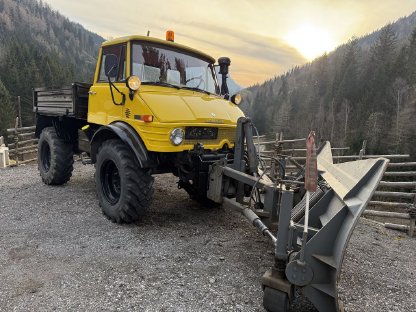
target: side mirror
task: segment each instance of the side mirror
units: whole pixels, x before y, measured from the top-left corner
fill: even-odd
[[[106,55],[105,56],[104,67],[105,71],[105,75],[110,78],[113,78],[117,76],[118,60],[117,56],[113,54],[108,54]]]

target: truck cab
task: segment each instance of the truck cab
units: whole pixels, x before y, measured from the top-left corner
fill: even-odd
[[[76,83],[60,89],[42,88],[34,89],[34,110],[37,115],[37,134],[39,138],[39,168],[42,179],[46,184],[65,184],[72,175],[74,154],[86,153],[96,168],[95,178],[100,205],[107,216],[117,222],[131,222],[140,218],[150,205],[153,190],[152,186],[154,174],[171,172],[179,178],[178,187],[186,190],[192,198],[207,203],[207,183],[209,166],[214,162],[223,159],[231,162],[236,138],[237,120],[244,115],[238,107],[241,98],[238,94],[230,97],[227,86],[227,77],[230,60],[224,57],[219,59],[217,65],[214,58],[200,51],[174,42],[174,33],[168,30],[166,40],[136,35],[111,40],[103,43],[99,52],[93,83]],[[220,73],[221,87],[216,72]]]
[[[205,149],[216,150],[233,146],[237,119],[243,115],[240,109],[221,95],[215,68],[215,60],[204,53],[171,41],[139,36],[130,36],[106,42],[102,46],[97,64],[94,81],[89,93],[88,123],[106,125],[120,121],[127,123],[138,133],[148,151],[155,152],[180,152],[192,149],[196,143],[203,143]],[[104,66],[110,57],[114,67],[110,78],[114,86],[110,88]],[[129,89],[128,83],[131,79],[139,84],[137,90]]]

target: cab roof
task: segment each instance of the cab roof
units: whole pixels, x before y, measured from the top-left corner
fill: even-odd
[[[127,36],[121,37],[106,41],[102,43],[102,47],[125,42],[134,41],[142,41],[161,44],[188,51],[199,55],[209,60],[213,63],[215,63],[215,59],[207,54],[196,49],[177,43],[173,42],[152,37],[143,36],[137,35],[129,35],[131,36]]]

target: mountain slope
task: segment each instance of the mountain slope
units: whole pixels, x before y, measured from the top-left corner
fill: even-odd
[[[16,113],[16,102],[17,96],[21,96],[23,125],[30,125],[34,124],[31,98],[32,88],[42,86],[58,86],[66,85],[74,81],[92,81],[99,46],[105,40],[96,34],[86,30],[79,24],[72,22],[58,12],[51,9],[48,5],[36,0],[0,0],[0,100],[0,136],[5,128],[13,126]],[[242,88],[229,77],[228,84],[231,95],[236,93]]]
[[[274,78],[260,85],[253,86],[243,91],[246,99],[242,106],[246,113],[251,116],[261,133],[274,133],[282,131],[286,137],[305,137],[310,130],[315,130],[319,140],[329,140],[335,145],[347,145],[358,151],[363,139],[367,140],[368,152],[381,153],[410,153],[416,157],[416,128],[410,117],[416,114],[416,31],[416,12],[367,36],[353,39],[338,48],[333,52],[301,67],[297,67],[285,74]]]
[[[14,103],[19,94],[22,98],[23,124],[33,124],[33,115],[31,111],[31,88],[39,86],[61,86],[74,81],[91,81],[95,67],[95,63],[99,46],[104,39],[97,35],[84,29],[81,25],[72,22],[43,3],[35,0],[0,0],[0,82],[5,86],[0,91]],[[1,124],[11,124],[16,112],[10,112],[6,116],[2,116],[3,120],[9,120]]]

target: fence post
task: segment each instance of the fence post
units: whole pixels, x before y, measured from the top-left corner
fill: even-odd
[[[17,96],[18,111],[19,125],[20,129],[22,127],[22,123],[21,110],[21,100],[20,96]]]
[[[363,140],[362,148],[359,153],[359,159],[361,160],[366,153],[366,146],[367,140]]]
[[[16,166],[18,166],[19,162],[18,144],[19,142],[18,130],[19,122],[19,117],[16,117],[15,126],[15,136],[14,140],[15,144],[15,156]]]
[[[410,237],[414,237],[415,228],[416,220],[416,194],[415,194],[413,202],[413,207],[409,209],[409,213],[411,218],[410,220],[409,229],[409,235]]]
[[[276,133],[276,142],[275,149],[276,155],[281,153],[281,151],[283,148],[283,144],[279,143],[279,142],[283,141],[283,131],[279,132],[281,133]]]
[[[3,136],[0,136],[0,168],[4,168],[8,166],[8,155],[6,147],[4,145],[4,140]]]

